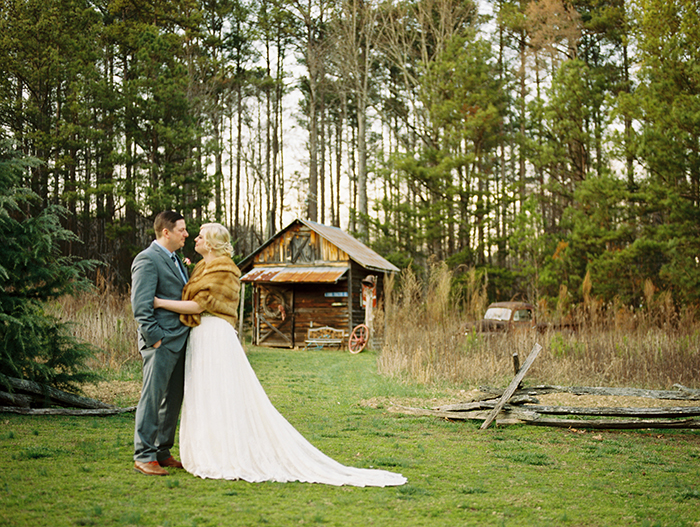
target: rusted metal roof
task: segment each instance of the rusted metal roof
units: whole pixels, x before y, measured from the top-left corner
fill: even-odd
[[[299,222],[346,253],[351,259],[367,269],[385,272],[400,272],[399,268],[347,233],[338,228],[303,219],[296,219],[286,227],[266,241],[256,250],[244,258],[238,265],[243,272],[253,264],[255,256],[271,244],[282,234]]]
[[[333,267],[329,266],[317,267],[257,267],[241,277],[241,281],[246,282],[269,282],[296,283],[301,282],[324,283],[336,283],[347,271],[348,267]]]

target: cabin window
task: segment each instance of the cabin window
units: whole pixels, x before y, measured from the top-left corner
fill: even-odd
[[[296,233],[290,241],[290,253],[292,263],[303,262],[314,262],[313,254],[313,250],[310,243],[310,233]]]

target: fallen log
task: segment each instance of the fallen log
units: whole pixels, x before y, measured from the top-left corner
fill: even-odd
[[[700,429],[700,419],[666,420],[635,419],[621,420],[611,420],[607,419],[601,420],[554,419],[550,418],[538,418],[529,420],[522,419],[525,424],[537,426],[547,426],[567,428],[617,429]]]
[[[399,413],[416,416],[437,417],[452,420],[475,420],[482,421],[489,416],[489,412],[482,411],[464,412],[446,412],[397,405],[386,408],[388,412]],[[497,414],[495,421],[497,425],[506,424],[521,424],[525,422],[521,418],[521,413],[515,413],[508,410],[503,410]]]
[[[55,415],[78,416],[106,416],[132,412],[136,410],[136,406],[123,408],[116,407],[108,408],[86,409],[64,408],[32,408],[16,407],[0,406],[0,413],[12,413],[26,415]]]
[[[620,417],[653,417],[660,418],[685,417],[700,416],[700,407],[654,407],[650,408],[632,407],[579,407],[557,406],[545,406],[529,404],[516,407],[512,400],[509,404],[505,405],[504,409],[515,411],[519,409],[533,411],[541,414],[558,415],[574,415]],[[435,411],[452,413],[459,412],[467,412],[492,408],[496,406],[496,400],[490,401],[481,401],[470,403],[463,403],[434,407]]]
[[[483,409],[494,409],[499,399],[491,399],[485,400],[481,399],[476,401],[462,403],[458,403],[434,407],[433,410],[444,411],[467,411]],[[523,405],[527,403],[535,404],[539,403],[538,399],[528,396],[512,396],[506,406],[507,407],[510,405]]]
[[[675,388],[689,394],[700,396],[700,390],[699,390],[688,388],[678,383],[677,383],[672,386]]]
[[[107,409],[115,406],[90,398],[84,397],[74,394],[32,381],[5,376],[0,381],[10,385],[14,391],[12,395],[16,392],[23,394],[30,394],[35,404],[41,405],[45,403],[70,407],[91,409],[102,408]]]
[[[409,415],[420,416],[437,417],[460,420],[469,419],[475,419],[476,412],[453,412],[418,408],[399,405],[395,405],[387,408],[387,411],[394,413],[400,413]],[[480,412],[481,418],[482,420],[487,413],[485,412]]]
[[[555,393],[567,393],[578,395],[619,396],[651,398],[666,400],[700,400],[700,390],[693,390],[687,389],[675,391],[671,390],[650,390],[631,388],[597,387],[569,387],[553,385],[542,385],[524,388],[515,391],[513,395],[529,395],[534,396]],[[479,387],[481,391],[498,396],[500,394],[504,393],[504,391],[496,388],[488,387]]]
[[[521,408],[542,414],[557,415],[573,415],[596,416],[621,417],[647,417],[664,418],[700,416],[700,407],[654,407],[650,408],[600,407],[576,407],[554,406],[527,405]]]
[[[518,407],[505,406],[494,419],[497,425],[516,424],[521,424],[537,426],[548,426],[564,428],[617,429],[700,429],[700,419],[626,419],[622,420],[606,419],[561,419],[544,417],[539,413],[530,409],[531,407],[522,408]],[[399,406],[394,406],[387,409],[390,411],[419,416],[428,416],[454,420],[476,420],[481,421],[490,416],[490,412],[476,410],[470,411],[441,411]],[[693,413],[688,415],[700,415],[698,408],[694,408]],[[656,409],[641,409],[645,410],[658,410]]]
[[[22,394],[15,393],[11,393],[0,391],[0,404],[3,404],[13,406],[29,408],[34,399],[31,396]]]

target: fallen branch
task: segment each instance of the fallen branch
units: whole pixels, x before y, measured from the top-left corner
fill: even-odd
[[[26,415],[55,415],[78,416],[106,416],[132,412],[136,410],[136,406],[123,408],[115,407],[110,408],[90,409],[56,408],[33,408],[13,407],[1,406],[0,413],[12,413]]]
[[[488,428],[498,413],[508,401],[517,389],[520,383],[538,355],[542,348],[539,344],[535,343],[533,348],[525,363],[520,369],[515,377],[512,381],[495,407],[483,422],[480,428],[483,430]]]

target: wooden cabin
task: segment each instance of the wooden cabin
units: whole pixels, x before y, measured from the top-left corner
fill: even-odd
[[[298,218],[238,264],[242,272],[241,284],[253,287],[252,338],[253,344],[274,347],[303,347],[309,328],[328,326],[345,331],[346,336],[350,335],[354,327],[365,322],[366,309],[363,299],[372,297],[374,306],[381,302],[386,274],[398,272],[398,268],[341,229]]]

